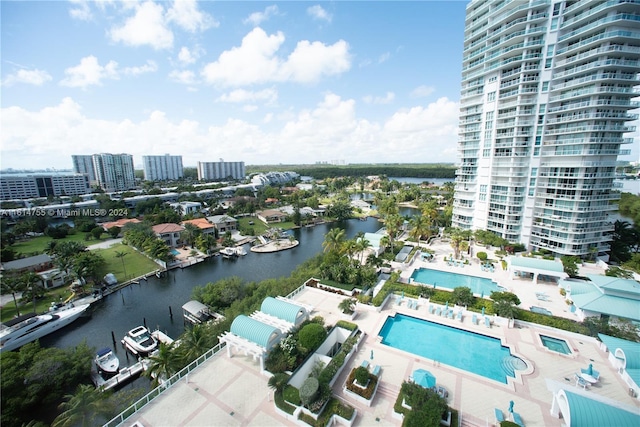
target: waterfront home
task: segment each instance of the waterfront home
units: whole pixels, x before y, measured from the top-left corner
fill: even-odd
[[[104,230],[108,232],[112,227],[117,227],[121,229],[126,225],[131,223],[132,224],[140,223],[141,221],[139,219],[135,218],[121,218],[116,221],[112,221],[103,223],[101,225]]]
[[[0,271],[4,275],[10,274],[15,275],[19,275],[28,271],[36,273],[39,277],[41,282],[40,284],[44,289],[49,289],[61,286],[66,283],[68,276],[65,272],[60,270],[54,266],[53,258],[46,254],[33,256],[3,263],[0,266]]]
[[[218,230],[219,236],[227,232],[232,232],[238,230],[238,221],[234,218],[227,215],[216,215],[207,217],[207,220]]]
[[[187,224],[191,224],[200,229],[203,234],[208,235],[215,235],[215,231],[216,229],[214,225],[204,218],[198,218],[196,219],[181,221],[181,225],[184,226]]]
[[[169,205],[172,209],[176,210],[179,214],[184,215],[192,214],[199,212],[202,208],[202,203],[198,202],[182,201],[184,202],[170,203]]]
[[[263,210],[263,211],[256,212],[256,217],[266,224],[285,222],[287,217],[287,214],[279,210]]]
[[[180,225],[172,223],[164,223],[153,226],[152,229],[156,236],[164,241],[167,245],[171,247],[175,247],[179,246],[183,243],[180,238],[181,232],[184,231],[184,227]]]

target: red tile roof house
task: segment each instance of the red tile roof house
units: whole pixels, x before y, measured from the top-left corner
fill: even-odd
[[[159,224],[152,227],[153,232],[169,246],[174,247],[180,246],[182,243],[180,239],[181,232],[184,231],[184,227],[180,225],[172,223],[162,223],[164,224]]]
[[[114,226],[120,228],[124,227],[126,224],[131,223],[140,223],[141,221],[136,218],[122,218],[115,221],[102,223],[101,225],[104,230],[107,231]]]
[[[215,235],[215,226],[208,221],[207,219],[203,218],[196,218],[198,219],[186,220],[180,223],[184,226],[187,224],[191,224],[195,226],[201,230],[203,234],[208,234]]]

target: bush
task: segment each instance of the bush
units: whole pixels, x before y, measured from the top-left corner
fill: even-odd
[[[474,302],[474,297],[472,292],[470,288],[466,287],[455,287],[452,294],[453,300],[457,305],[470,305]]]
[[[327,336],[327,332],[323,326],[317,323],[312,323],[303,327],[298,334],[299,338],[299,344],[309,352],[314,350],[320,346]]]
[[[370,373],[365,367],[359,367],[351,370],[346,385],[346,389],[368,400],[372,399],[378,380],[378,378]],[[353,383],[357,381],[358,387]],[[362,389],[366,384],[366,388]],[[360,382],[362,378],[364,381]]]
[[[295,387],[291,385],[287,385],[284,389],[283,394],[284,400],[294,405],[298,406],[302,403],[301,402],[299,394],[299,390]]]
[[[358,366],[354,371],[354,375],[355,379],[360,385],[365,386],[367,385],[367,381],[369,380],[369,373],[368,369],[362,366]]]
[[[352,331],[358,328],[357,324],[343,320],[339,320],[336,324],[335,326],[338,327]]]
[[[484,252],[480,251],[482,252],[477,252],[477,254],[476,255],[479,260],[483,262],[487,260],[488,258],[488,256],[486,252]]]

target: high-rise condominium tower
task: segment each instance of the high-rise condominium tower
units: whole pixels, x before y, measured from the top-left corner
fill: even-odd
[[[466,14],[461,98],[459,151],[460,163],[456,179],[453,225],[460,228],[489,230],[513,242],[523,243],[530,249],[546,248],[557,255],[588,256],[607,252],[613,227],[609,214],[617,209],[615,202],[618,198],[614,181],[617,156],[629,153],[620,147],[633,141],[624,134],[636,130],[627,123],[639,117],[628,112],[640,105],[631,98],[637,97],[640,66],[640,4],[639,0],[569,1],[536,0],[522,1],[479,1],[468,4]]]
[[[183,163],[181,155],[174,156],[167,154],[165,155],[152,155],[142,156],[144,175],[144,179],[148,181],[153,181],[176,180],[181,179],[184,175]]]
[[[132,156],[129,154],[116,154],[103,153],[92,155],[93,164],[96,178],[101,188],[108,192],[114,192],[123,191],[135,188],[135,175]]]

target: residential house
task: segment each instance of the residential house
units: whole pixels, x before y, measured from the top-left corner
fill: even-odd
[[[200,229],[203,234],[209,234],[215,236],[216,227],[205,218],[198,218],[196,219],[188,220],[181,222],[181,225],[184,226],[187,224],[191,224]]]
[[[257,218],[267,224],[285,222],[287,218],[287,214],[279,210],[263,210],[256,213]]]
[[[153,226],[152,229],[156,236],[163,240],[168,246],[172,247],[176,247],[182,244],[180,237],[183,230],[184,232],[184,227],[180,225],[172,223],[164,223]]]
[[[207,216],[207,220],[212,224],[213,224],[218,231],[219,237],[227,232],[232,232],[238,230],[238,221],[234,218],[227,215],[217,215],[208,217]]]
[[[131,223],[132,224],[140,223],[141,221],[139,219],[135,218],[121,218],[116,221],[106,222],[101,224],[102,228],[106,231],[108,232],[110,228],[115,227],[117,227],[121,229],[126,225]]]
[[[19,275],[30,271],[35,273],[41,278],[41,286],[47,289],[58,287],[65,284],[68,276],[67,273],[55,267],[53,258],[46,254],[33,256],[3,263],[0,268],[3,274],[12,274]]]
[[[196,202],[185,201],[181,202],[171,203],[168,205],[182,215],[186,215],[195,213],[199,212],[202,208],[202,202]]]

